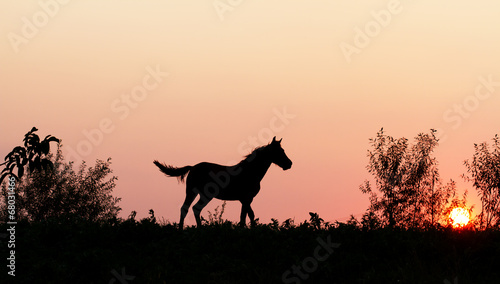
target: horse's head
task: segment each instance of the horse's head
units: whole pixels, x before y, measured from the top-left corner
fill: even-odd
[[[292,165],[292,161],[288,158],[285,152],[281,146],[281,138],[278,142],[275,137],[274,137],[272,142],[269,145],[269,151],[272,164],[273,163],[277,165],[283,169],[284,170],[290,169]]]

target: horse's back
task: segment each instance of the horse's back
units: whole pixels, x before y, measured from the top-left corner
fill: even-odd
[[[200,183],[205,183],[212,179],[212,175],[222,172],[227,171],[227,166],[225,166],[213,163],[206,162],[202,162],[193,166],[189,173],[187,177],[187,182],[199,184]]]
[[[223,171],[227,169],[227,166],[222,165],[208,162],[202,162],[193,166],[193,167],[191,170],[191,172],[195,171],[196,172],[204,172],[217,171],[215,172]]]

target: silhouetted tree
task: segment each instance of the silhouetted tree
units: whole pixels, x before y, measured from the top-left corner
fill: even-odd
[[[360,222],[361,228],[364,230],[374,230],[379,229],[382,225],[382,223],[379,217],[373,211],[369,210],[363,214],[363,215]]]
[[[116,176],[107,179],[107,175],[111,173],[110,164],[110,158],[106,161],[97,160],[96,165],[87,169],[87,165],[83,162],[78,171],[74,172],[72,162],[65,163],[62,156],[60,140],[48,134],[42,142],[35,133],[38,130],[34,127],[24,136],[24,146],[16,146],[6,157],[5,167],[2,172],[2,179],[10,175],[16,177],[15,190],[15,198],[16,214],[18,219],[26,219],[36,221],[53,217],[70,216],[76,216],[93,221],[115,217],[121,209],[116,205],[120,199],[111,197],[111,193],[115,186]],[[8,189],[6,183],[2,183],[1,188],[2,200],[0,200],[0,220],[5,220],[8,206]],[[50,151],[50,142],[57,142],[58,149],[54,156]],[[17,174],[13,171],[17,167]]]
[[[481,199],[481,212],[478,216],[478,221],[480,228],[496,227],[500,226],[500,138],[496,135],[495,135],[491,149],[488,143],[484,142],[480,144],[474,144],[475,153],[474,153],[472,161],[465,160],[464,163],[467,168],[468,175],[462,175],[467,181],[471,181]]]
[[[375,138],[370,139],[372,150],[368,150],[369,163],[367,167],[368,171],[374,176],[376,187],[383,196],[378,196],[374,191],[370,182],[366,181],[359,187],[362,192],[370,195],[370,207],[364,218],[365,226],[377,226],[381,223],[390,227],[417,227],[434,226],[442,213],[449,198],[455,195],[455,189],[453,181],[446,185],[441,185],[436,159],[431,155],[438,143],[434,130],[427,134],[422,133],[418,134],[413,145],[409,145],[405,137],[397,139],[384,134],[382,128]],[[373,214],[379,214],[378,218]]]
[[[10,175],[14,176],[18,181],[24,175],[26,166],[30,172],[50,169],[53,167],[53,163],[47,158],[50,151],[50,142],[56,142],[59,144],[60,140],[53,136],[47,135],[41,142],[38,135],[34,133],[39,129],[33,127],[29,132],[25,134],[24,140],[24,146],[16,146],[5,158],[5,162],[1,164],[5,166],[1,173],[0,182],[1,184],[4,178]],[[14,170],[14,168],[17,168],[17,176]]]
[[[408,146],[406,138],[395,139],[384,134],[382,128],[375,138],[369,138],[373,151],[368,150],[369,164],[367,167],[368,171],[375,177],[375,181],[379,190],[384,196],[380,198],[372,191],[370,182],[366,181],[360,188],[362,193],[370,193],[371,211],[376,212],[382,212],[390,227],[395,226],[398,218],[399,212],[398,204],[400,203],[399,197],[403,191],[404,155]]]

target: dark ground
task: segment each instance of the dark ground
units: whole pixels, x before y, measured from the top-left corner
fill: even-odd
[[[190,227],[180,231],[172,225],[160,225],[144,218],[141,222],[131,220],[101,224],[82,221],[49,221],[38,223],[18,223],[16,230],[16,277],[7,276],[7,258],[9,254],[5,234],[8,225],[0,224],[1,242],[0,255],[4,261],[0,283],[216,283],[451,283],[500,283],[500,232],[457,231],[447,228],[418,231],[380,229],[366,232],[354,226],[344,224],[318,229],[306,222],[296,227],[279,226],[275,224],[259,225],[253,228],[241,228],[229,223],[214,225],[206,225],[201,228]]]

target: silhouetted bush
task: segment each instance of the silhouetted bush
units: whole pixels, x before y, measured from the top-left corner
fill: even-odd
[[[16,198],[15,202],[17,218],[32,221],[38,221],[56,217],[75,218],[82,218],[92,221],[116,218],[120,209],[117,205],[121,198],[115,198],[111,194],[115,186],[116,176],[107,177],[112,173],[110,158],[106,161],[98,160],[93,167],[88,167],[84,161],[76,172],[73,168],[73,162],[65,163],[60,147],[58,147],[56,154],[49,154],[45,157],[53,162],[53,167],[38,171],[30,171],[21,177],[15,185]],[[1,188],[2,197],[0,201],[0,220],[6,220],[8,188],[4,182]]]

